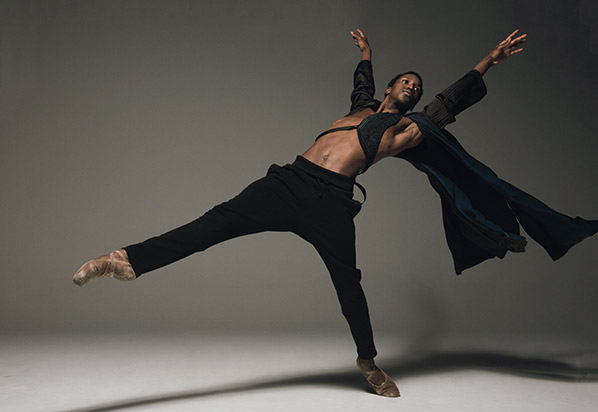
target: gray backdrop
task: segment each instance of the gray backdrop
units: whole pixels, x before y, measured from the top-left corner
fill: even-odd
[[[353,70],[360,56],[348,32],[361,27],[371,40],[379,99],[386,81],[400,71],[417,70],[424,76],[425,90],[419,109],[443,88],[472,68],[492,47],[516,27],[530,35],[524,52],[485,74],[489,95],[448,127],[472,153],[503,177],[568,215],[598,218],[596,132],[598,37],[595,6],[589,1],[501,1],[473,2],[419,1],[335,1],[4,1],[0,3],[1,228],[0,329],[6,333],[37,331],[230,328],[347,331],[327,272],[312,247],[292,234],[266,233],[229,241],[127,284],[100,280],[80,289],[71,283],[71,276],[84,261],[183,224],[234,195],[265,172],[271,163],[286,164],[310,145],[315,136],[348,110]],[[598,338],[596,238],[584,241],[556,263],[533,241],[526,252],[486,262],[456,277],[442,227],[439,200],[424,176],[402,160],[388,159],[358,179],[369,190],[368,202],[356,219],[358,258],[375,330],[427,341],[455,334],[512,334],[575,338],[595,342]]]

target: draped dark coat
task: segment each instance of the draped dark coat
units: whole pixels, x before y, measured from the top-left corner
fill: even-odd
[[[527,241],[520,233],[520,224],[527,234],[544,248],[553,260],[560,259],[573,245],[598,232],[598,220],[586,220],[580,217],[572,218],[554,210],[534,197],[501,179],[488,167],[467,153],[454,136],[443,129],[446,125],[455,121],[455,116],[481,99],[486,93],[486,87],[479,72],[472,70],[435,97],[421,112],[407,114],[418,126],[425,138],[419,146],[401,152],[397,157],[405,159],[427,175],[432,186],[440,196],[444,228],[448,245],[454,261],[454,267],[457,274],[492,257],[503,258],[507,251],[524,252]],[[371,62],[364,60],[359,63],[354,75],[354,89],[351,97],[352,105],[350,114],[369,108],[377,110],[381,102],[374,99],[375,88]]]

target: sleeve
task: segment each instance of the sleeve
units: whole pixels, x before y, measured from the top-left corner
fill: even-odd
[[[447,125],[456,121],[455,116],[482,99],[486,95],[487,90],[481,74],[475,70],[471,71],[437,95],[433,101],[424,107],[423,114],[432,120],[438,127],[442,129]]]
[[[361,60],[358,65],[354,73],[353,82],[354,87],[351,96],[351,106],[349,115],[364,109],[374,107],[380,104],[374,99],[375,87],[372,64],[370,60]]]

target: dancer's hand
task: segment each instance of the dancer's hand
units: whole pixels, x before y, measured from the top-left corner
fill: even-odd
[[[356,45],[360,50],[362,54],[362,60],[371,60],[371,49],[367,38],[365,34],[359,29],[357,29],[356,32],[351,31],[350,33],[354,40]]]
[[[508,36],[508,37],[498,44],[490,53],[488,57],[491,59],[493,66],[505,60],[509,57],[522,51],[524,49],[521,47],[517,47],[526,42],[527,34],[523,34],[514,39],[514,36],[520,31],[517,29]]]
[[[483,74],[492,66],[501,63],[511,56],[524,50],[521,45],[527,41],[527,34],[523,34],[517,37],[514,36],[520,31],[516,29],[505,39],[496,46],[474,69]]]

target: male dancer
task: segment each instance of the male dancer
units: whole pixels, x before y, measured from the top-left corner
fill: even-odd
[[[407,72],[396,77],[389,83],[382,103],[374,100],[374,87],[371,66],[371,49],[363,31],[350,32],[362,54],[354,79],[351,111],[318,137],[315,143],[292,164],[283,166],[272,165],[265,177],[254,182],[232,199],[215,207],[196,220],[164,234],[124,248],[85,263],[76,273],[73,280],[79,287],[98,277],[113,277],[120,280],[133,280],[143,274],[234,237],[265,231],[288,231],[297,234],[315,247],[329,271],[341,305],[342,312],[348,322],[358,353],[357,365],[379,396],[398,397],[400,392],[390,377],[374,364],[376,352],[365,296],[360,284],[361,272],[356,268],[354,216],[361,210],[361,204],[353,199],[354,177],[384,157],[402,156],[435,179],[443,166],[434,164],[437,141],[443,144],[442,129],[459,113],[482,98],[486,91],[482,76],[491,67],[522,51],[521,46],[526,40],[526,34],[516,37],[517,29],[500,43],[467,74],[436,97],[419,116],[405,117],[422,96],[422,79],[416,72]],[[513,227],[513,222],[498,213],[498,225],[507,226],[508,231],[492,232],[485,221],[462,224],[459,208],[455,208],[457,218],[447,226],[447,236],[458,272],[492,256],[499,256],[502,251],[496,244],[507,250],[520,250],[524,242]],[[458,235],[461,242],[479,242],[484,248],[484,254],[472,256],[455,254],[454,238]],[[447,182],[439,178],[437,183],[430,177],[434,187],[443,197],[443,206],[453,200],[444,192]],[[505,199],[509,196],[498,190]],[[497,202],[506,202],[502,197]]]

